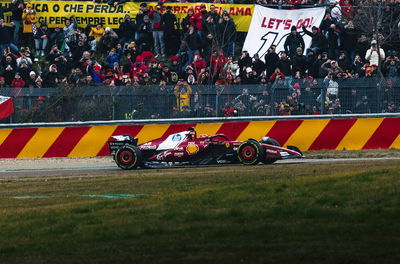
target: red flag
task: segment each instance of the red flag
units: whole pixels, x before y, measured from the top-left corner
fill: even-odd
[[[8,97],[0,96],[0,120],[5,118],[14,113],[14,107],[13,102],[11,97]]]

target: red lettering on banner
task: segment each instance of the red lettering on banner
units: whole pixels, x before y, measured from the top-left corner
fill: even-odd
[[[285,24],[284,30],[286,30],[290,29],[292,21],[291,19],[284,21],[284,25]]]
[[[245,10],[245,14],[243,15],[247,16],[251,16],[252,14],[251,13],[251,9],[250,8],[246,8]]]
[[[276,19],[277,25],[276,23],[276,28],[274,29],[278,29],[278,28],[280,25],[284,20],[278,19]]]
[[[267,27],[271,29],[273,28],[273,25],[276,19],[275,18],[271,18],[269,21],[268,26]]]
[[[262,24],[261,22],[261,27],[264,28],[266,27],[265,20],[266,22],[266,17],[263,17]]]
[[[236,15],[243,15],[244,13],[244,8],[236,8]]]
[[[296,27],[298,29],[302,27],[303,19],[299,19],[297,22]]]
[[[310,27],[310,18],[306,18],[303,23],[305,24],[303,25],[307,28]]]

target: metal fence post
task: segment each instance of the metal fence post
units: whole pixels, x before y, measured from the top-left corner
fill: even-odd
[[[321,114],[324,114],[324,107],[325,99],[324,88],[322,85],[321,90],[321,94],[320,92],[321,97],[320,108],[321,108],[320,110]]]

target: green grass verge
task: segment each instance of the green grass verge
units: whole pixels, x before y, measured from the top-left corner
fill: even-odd
[[[0,181],[0,263],[400,263],[400,163],[393,161],[329,164],[294,164],[250,167],[236,166],[206,168],[128,171],[113,171],[106,175],[82,176],[16,178]],[[115,199],[80,196],[88,194],[143,194],[137,198]],[[15,199],[16,196],[47,196],[50,198],[24,199]]]

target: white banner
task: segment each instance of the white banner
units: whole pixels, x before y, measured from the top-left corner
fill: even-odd
[[[252,56],[257,53],[264,62],[264,57],[271,45],[277,45],[276,52],[284,51],[284,44],[286,39],[290,32],[292,26],[296,26],[298,31],[303,37],[307,49],[311,44],[311,37],[305,34],[302,30],[302,23],[309,32],[313,26],[319,27],[324,16],[325,12],[325,8],[321,7],[317,8],[302,9],[296,10],[281,10],[268,8],[256,5],[254,11],[251,23],[243,48],[243,50],[248,51],[251,57]]]

